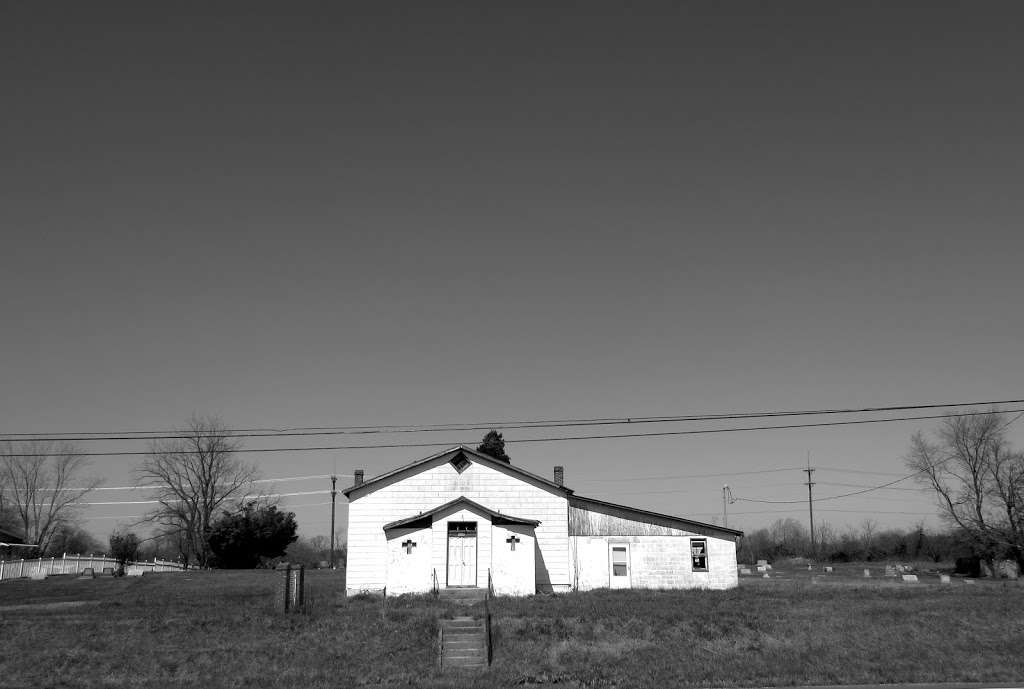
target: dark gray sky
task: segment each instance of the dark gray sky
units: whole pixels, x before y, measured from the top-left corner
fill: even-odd
[[[1024,159],[1021,16],[1015,3],[683,3],[526,5],[387,3],[254,4],[214,12],[202,3],[161,6],[7,2],[0,7],[0,229],[1,432],[148,430],[180,426],[192,413],[219,414],[230,427],[400,424],[863,406],[1023,398],[1020,317]],[[800,466],[810,454],[821,496],[852,490],[831,483],[876,485],[899,474],[910,434],[931,421],[822,430],[516,445],[523,432],[506,432],[513,461],[546,476],[559,463],[579,493],[707,520],[720,517],[722,482],[738,496],[784,500],[804,497],[800,471],[728,477],[647,479]],[[432,452],[425,448],[253,455],[267,477],[382,471]],[[821,505],[821,518],[836,524],[936,524],[929,499],[907,491],[883,491]],[[804,517],[804,506],[736,503],[730,524],[753,529],[778,517]],[[322,496],[290,497],[307,535],[328,532]],[[111,486],[130,485],[135,458],[97,458],[93,467]],[[94,506],[90,526],[100,535],[143,507]],[[383,439],[476,442],[476,432]],[[281,491],[310,491],[324,481],[280,483]],[[140,444],[93,443],[91,450],[144,449]],[[124,491],[101,494],[98,500],[128,499]],[[1010,434],[1024,444],[1024,420]]]

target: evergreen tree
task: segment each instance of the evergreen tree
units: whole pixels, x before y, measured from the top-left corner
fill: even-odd
[[[214,524],[209,536],[209,545],[218,566],[225,568],[253,568],[259,565],[263,558],[283,557],[288,546],[296,540],[297,523],[292,512],[279,512],[275,506],[258,508],[250,502],[237,514],[226,514]]]
[[[110,535],[109,541],[111,556],[117,560],[118,566],[118,575],[122,577],[125,573],[125,568],[126,564],[137,559],[140,542],[137,536],[133,533],[126,533],[116,532]]]
[[[503,439],[502,434],[492,429],[485,435],[481,444],[477,447],[477,451],[510,464],[510,458],[505,452],[505,443]]]

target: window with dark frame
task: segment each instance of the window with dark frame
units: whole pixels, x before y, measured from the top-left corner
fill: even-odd
[[[626,546],[612,546],[612,572],[613,576],[628,576],[628,558]]]
[[[691,539],[690,543],[692,566],[692,571],[697,572],[708,572],[708,566],[707,539]]]

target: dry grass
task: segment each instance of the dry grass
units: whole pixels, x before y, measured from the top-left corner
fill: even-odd
[[[882,582],[835,586],[803,579],[745,580],[740,589],[724,592],[605,591],[495,601],[494,664],[484,676],[460,678],[436,675],[436,618],[463,612],[426,596],[391,599],[384,619],[379,598],[344,599],[341,577],[329,572],[311,572],[307,579],[309,605],[306,613],[284,615],[274,610],[272,595],[280,582],[275,572],[250,572],[201,572],[128,579],[20,581],[0,584],[0,686],[104,687],[344,687],[365,685],[499,687],[547,684],[605,687],[831,684],[880,682],[1009,681],[1024,679],[1024,587],[1015,584],[893,585]]]

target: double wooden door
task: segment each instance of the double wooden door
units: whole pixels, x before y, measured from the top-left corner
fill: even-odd
[[[447,587],[473,587],[477,585],[477,531],[475,522],[449,522],[448,533],[448,548]]]

